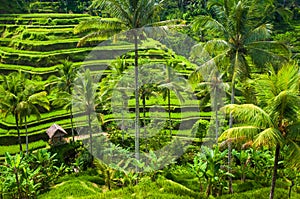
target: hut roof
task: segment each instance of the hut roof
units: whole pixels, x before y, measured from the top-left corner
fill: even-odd
[[[67,135],[67,132],[60,126],[56,124],[54,124],[46,130],[46,132],[51,140],[54,137],[58,136],[62,136]]]

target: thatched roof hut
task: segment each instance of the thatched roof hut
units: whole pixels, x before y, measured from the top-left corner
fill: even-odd
[[[54,124],[46,130],[47,135],[48,135],[51,140],[54,138],[60,138],[68,134],[67,133],[67,132],[60,126],[56,124]]]

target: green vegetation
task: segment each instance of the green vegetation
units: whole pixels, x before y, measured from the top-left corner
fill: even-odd
[[[177,198],[300,198],[300,145],[299,122],[300,100],[299,96],[300,6],[298,1],[222,0],[165,1],[147,0],[54,0],[50,1],[28,0],[13,0],[1,3],[0,16],[0,195],[2,199],[20,198]],[[54,123],[65,129],[68,135],[64,138],[54,136],[50,141],[46,131]]]

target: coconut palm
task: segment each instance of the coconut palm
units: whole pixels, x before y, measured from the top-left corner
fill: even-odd
[[[136,159],[139,159],[139,138],[140,134],[139,125],[139,96],[138,73],[139,73],[138,66],[138,41],[140,36],[141,36],[137,28],[141,28],[152,23],[156,20],[155,13],[161,4],[162,3],[155,0],[134,0],[136,1],[128,0],[97,0],[93,2],[92,7],[97,9],[101,9],[106,8],[109,15],[115,20],[98,19],[90,20],[82,23],[78,25],[75,29],[75,33],[86,32],[90,30],[93,32],[82,38],[78,44],[80,45],[84,43],[87,39],[96,37],[101,36],[110,36],[122,30],[132,30],[132,36],[134,43],[134,55],[135,77],[135,114],[136,112],[135,121],[135,153]]]
[[[171,107],[171,92],[174,92],[176,96],[180,101],[180,102],[184,102],[184,99],[181,93],[183,91],[186,89],[186,83],[187,83],[186,79],[175,74],[175,71],[171,68],[174,68],[179,67],[172,62],[168,62],[167,64],[168,65],[163,67],[163,73],[164,79],[159,82],[160,93],[161,92],[163,96],[163,99],[168,101],[168,110],[169,124],[170,136],[172,136],[172,126]]]
[[[60,78],[59,76],[57,86],[59,90],[60,91],[65,92],[67,93],[64,93],[58,92],[58,98],[63,100],[64,105],[65,103],[65,107],[69,112],[70,110],[70,120],[71,124],[72,138],[73,142],[75,141],[74,138],[74,127],[73,120],[72,101],[71,103],[72,98],[72,94],[74,85],[74,81],[77,76],[78,68],[79,67],[74,66],[73,63],[67,60],[63,60],[65,61],[62,61],[62,66],[59,70]]]
[[[270,70],[271,75],[261,75],[255,84],[255,89],[257,94],[258,106],[251,104],[235,105],[231,104],[224,107],[225,112],[232,115],[239,121],[241,121],[242,125],[228,129],[221,135],[220,139],[236,138],[240,138],[244,137],[247,141],[253,141],[253,145],[257,147],[263,145],[271,147],[275,147],[275,155],[271,188],[270,193],[270,199],[274,198],[274,191],[275,187],[280,150],[284,147],[287,148],[287,153],[284,157],[286,163],[299,168],[300,148],[296,141],[299,140],[299,129],[300,123],[298,114],[300,109],[299,82],[300,79],[298,66],[294,65],[285,65],[276,73],[274,69]]]
[[[10,114],[14,116],[18,137],[18,142],[20,147],[20,151],[22,151],[22,144],[20,132],[20,123],[19,125],[20,120],[20,116],[19,109],[17,109],[18,105],[20,102],[21,97],[22,93],[25,89],[25,81],[24,74],[21,74],[21,72],[13,72],[6,76],[1,76],[1,79],[2,83],[0,87],[0,105],[1,111],[3,115],[5,118]]]
[[[235,85],[238,79],[242,79],[249,76],[250,72],[251,72],[250,61],[262,72],[264,71],[267,63],[279,64],[287,61],[289,54],[287,47],[283,44],[271,40],[271,25],[257,19],[269,14],[264,12],[263,8],[265,4],[249,0],[243,1],[228,0],[226,1],[212,0],[207,3],[209,9],[214,13],[214,17],[210,16],[199,16],[193,23],[193,28],[196,30],[203,26],[213,34],[217,32],[219,34],[216,39],[212,39],[204,44],[200,44],[199,46],[201,50],[205,50],[206,56],[203,52],[200,56],[205,61],[201,63],[201,67],[212,67],[215,63],[218,67],[218,68],[227,72],[226,76],[231,82],[231,104],[234,104],[235,90]],[[231,146],[229,142],[228,161],[230,166],[231,160]],[[232,193],[232,181],[230,177],[229,190]],[[232,127],[233,121],[232,117],[230,117],[229,126]]]
[[[79,110],[84,111],[88,118],[87,117],[89,136],[90,134],[90,153],[93,154],[92,139],[92,123],[93,117],[95,113],[95,109],[97,104],[97,85],[94,81],[89,69],[87,69],[81,75],[78,71],[78,76],[75,80],[74,92],[73,97],[73,105],[74,109],[78,109]]]
[[[23,122],[24,119],[26,134],[26,152],[28,155],[28,137],[27,120],[31,115],[35,115],[38,120],[39,120],[41,116],[39,108],[41,107],[47,110],[50,110],[49,102],[47,98],[47,92],[45,91],[41,91],[37,90],[35,84],[32,82],[26,84],[26,87],[22,94],[20,101],[17,105],[16,109],[19,115],[20,121],[21,126]]]
[[[228,89],[228,84],[223,82],[222,79],[222,75],[220,74],[216,71],[212,71],[212,73],[207,81],[203,81],[196,86],[201,89],[197,94],[203,97],[201,101],[202,104],[207,104],[210,98],[212,102],[212,108],[214,112],[215,120],[215,138],[217,143],[219,135],[220,117],[219,109],[222,105],[223,107],[223,102],[226,92],[227,87]]]

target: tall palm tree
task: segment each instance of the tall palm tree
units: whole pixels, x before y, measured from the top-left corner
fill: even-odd
[[[90,152],[93,156],[92,135],[93,131],[92,127],[92,123],[93,117],[97,103],[97,85],[94,81],[89,69],[87,69],[80,77],[80,73],[78,71],[78,76],[75,80],[74,92],[73,97],[73,107],[85,112],[87,116],[88,125],[89,129],[88,129],[90,137]]]
[[[287,164],[299,167],[300,147],[295,140],[299,140],[299,128],[300,124],[299,115],[300,106],[299,83],[300,78],[298,66],[294,65],[285,65],[276,73],[274,69],[270,71],[271,75],[261,75],[255,84],[255,89],[257,94],[258,106],[251,104],[235,105],[231,104],[224,107],[224,110],[238,119],[243,125],[231,128],[227,130],[221,135],[220,139],[236,138],[244,136],[247,140],[253,141],[254,146],[259,146],[266,145],[270,147],[275,147],[275,156],[274,160],[272,181],[270,193],[270,199],[273,199],[277,173],[280,151],[283,147],[287,147],[288,151],[284,158]]]
[[[167,64],[164,68],[163,73],[164,78],[162,82],[161,80],[159,83],[160,92],[161,92],[163,96],[163,99],[168,101],[168,112],[169,126],[170,136],[172,136],[172,126],[171,107],[171,92],[174,92],[176,96],[180,101],[180,102],[184,102],[184,98],[181,93],[183,91],[186,89],[186,83],[187,83],[186,79],[175,74],[174,70],[171,68],[177,68],[178,66],[171,62],[167,62]]]
[[[27,120],[31,115],[35,115],[38,120],[39,120],[41,116],[40,112],[39,107],[41,107],[47,110],[50,110],[49,102],[47,98],[47,92],[45,91],[38,91],[33,87],[35,87],[32,81],[31,84],[27,84],[20,101],[17,106],[16,108],[18,113],[19,113],[20,122],[21,126],[24,120],[26,132],[26,152],[28,155],[28,137]]]
[[[135,153],[136,159],[139,159],[139,138],[140,134],[139,123],[139,91],[138,76],[139,72],[138,67],[138,42],[140,34],[136,29],[141,28],[152,23],[156,20],[155,13],[161,4],[162,3],[155,0],[95,0],[92,5],[92,7],[101,9],[106,8],[106,10],[114,20],[107,20],[103,19],[95,20],[91,20],[81,23],[76,29],[75,27],[75,32],[80,32],[90,30],[92,30],[92,32],[82,39],[79,45],[81,44],[89,38],[100,36],[110,36],[122,30],[132,30],[134,45],[134,55],[135,77],[135,114]]]
[[[22,72],[13,72],[6,76],[1,76],[1,79],[2,83],[0,87],[0,108],[2,113],[6,118],[10,113],[15,119],[16,126],[18,137],[18,142],[20,147],[20,151],[22,151],[22,144],[19,126],[20,118],[19,110],[17,108],[21,98],[22,92],[24,91],[25,87],[25,83]]]
[[[73,118],[72,101],[71,103],[73,89],[74,85],[74,81],[77,76],[78,68],[79,67],[74,66],[73,63],[67,60],[63,60],[65,61],[62,61],[62,66],[59,71],[60,76],[58,79],[58,81],[57,86],[60,91],[66,92],[65,94],[60,92],[58,94],[58,98],[60,98],[64,100],[65,107],[69,112],[70,110],[70,120],[71,124],[72,138],[73,142],[75,141],[74,136],[74,127]]]
[[[207,79],[197,84],[197,89],[201,89],[196,94],[201,97],[202,97],[201,102],[201,106],[207,104],[210,99],[212,103],[211,108],[212,106],[212,111],[214,111],[215,121],[215,141],[218,142],[219,133],[220,121],[220,117],[219,108],[223,106],[223,99],[227,93],[226,94],[226,90],[229,88],[228,84],[223,82],[222,78],[222,74],[221,73],[220,75],[218,71],[213,70]],[[193,74],[190,76],[192,81],[193,81]]]
[[[262,4],[252,0],[239,1],[231,0],[226,0],[222,1],[218,0],[212,0],[207,3],[209,9],[213,10],[214,16],[199,16],[193,23],[193,28],[196,30],[203,26],[213,34],[217,32],[219,34],[216,39],[213,39],[203,44],[198,45],[210,55],[202,58],[206,59],[200,66],[212,67],[212,64],[217,64],[218,67],[226,72],[227,77],[231,82],[231,104],[235,103],[234,99],[235,95],[235,85],[238,79],[242,79],[249,76],[251,69],[249,59],[260,71],[264,71],[267,63],[279,64],[287,61],[289,54],[287,47],[283,44],[271,40],[271,25],[259,20],[261,18],[269,14],[264,12]],[[229,166],[231,163],[231,145],[229,142],[228,159]],[[229,190],[232,194],[232,180],[229,176]],[[233,123],[232,117],[230,115],[229,126],[232,127]]]

